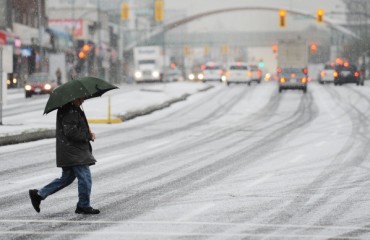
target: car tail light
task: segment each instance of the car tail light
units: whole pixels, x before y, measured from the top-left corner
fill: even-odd
[[[280,73],[282,72],[282,68],[278,67],[280,68],[277,68],[277,72]]]
[[[321,77],[324,77],[326,75],[325,71],[323,71],[320,73]]]
[[[354,74],[355,77],[359,77],[360,76],[359,72],[356,71]]]
[[[296,78],[296,74],[295,73],[291,73],[291,78]]]
[[[280,79],[280,83],[285,83],[286,81],[287,80],[283,77],[281,78]]]
[[[251,77],[252,76],[252,72],[250,71],[248,71],[248,76]]]
[[[223,70],[219,70],[219,74],[222,75],[223,74]]]
[[[307,78],[305,77],[304,76],[301,80],[302,83],[307,83]]]
[[[338,72],[336,70],[333,74],[334,77],[338,77]]]
[[[262,73],[259,69],[257,73],[258,77],[261,77],[262,75]]]
[[[303,73],[307,75],[308,73],[308,69],[307,68],[303,68]]]

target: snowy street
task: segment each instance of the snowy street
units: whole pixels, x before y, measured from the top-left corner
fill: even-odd
[[[121,114],[130,109],[142,109],[139,96],[128,101],[119,101],[119,96],[146,87],[154,92],[140,91],[155,104],[167,100],[158,96],[153,89],[176,96],[186,93],[192,94],[186,99],[154,113],[118,124],[91,124],[91,128],[96,132],[97,138],[92,145],[97,164],[91,167],[93,182],[91,199],[92,206],[101,210],[99,215],[89,216],[74,214],[77,199],[77,182],[42,201],[40,214],[36,213],[32,207],[27,190],[41,187],[60,176],[61,170],[55,167],[55,138],[0,147],[0,239],[135,239],[370,239],[370,234],[368,205],[370,198],[369,185],[370,109],[369,82],[365,82],[365,86],[310,83],[306,95],[301,91],[285,91],[279,94],[276,82],[264,82],[260,84],[227,86],[220,83],[211,83],[214,87],[205,91],[198,91],[205,87],[177,82],[165,85],[125,86],[111,92],[113,115]],[[13,126],[15,133],[31,128],[54,128],[56,112],[41,116],[48,96],[37,96],[26,101],[21,91],[8,96],[8,104],[15,108],[5,107],[3,114],[4,122]],[[106,116],[107,94],[100,98],[85,101],[84,107],[87,117],[98,118]],[[17,104],[9,103],[14,99],[20,99],[25,103]]]

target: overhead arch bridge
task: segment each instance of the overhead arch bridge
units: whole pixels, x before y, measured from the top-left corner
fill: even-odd
[[[180,26],[199,19],[213,15],[230,12],[243,11],[265,11],[276,12],[277,16],[279,12],[282,8],[274,7],[252,6],[243,6],[239,7],[227,8],[209,11],[190,16],[164,25],[159,27],[150,34],[143,38],[138,41],[135,41],[129,44],[125,47],[125,51],[130,50],[137,45],[143,42],[149,41],[149,40],[158,35],[164,33]],[[342,26],[331,19],[327,17],[324,17],[323,23],[327,25],[328,27],[336,30],[350,37],[359,38],[359,37],[348,29]],[[312,14],[298,9],[283,9],[288,13],[295,15],[305,16],[306,18],[316,19],[316,13]],[[277,24],[276,22],[273,24]]]

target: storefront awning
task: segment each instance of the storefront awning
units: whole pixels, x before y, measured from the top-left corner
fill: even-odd
[[[68,33],[60,31],[53,29],[49,28],[45,30],[50,34],[51,38],[51,43],[54,50],[59,51],[64,51],[72,47],[73,47],[73,42],[71,37]]]
[[[14,46],[15,41],[17,37],[16,36],[16,35],[10,32],[4,31],[5,30],[0,30],[0,45],[10,45]]]

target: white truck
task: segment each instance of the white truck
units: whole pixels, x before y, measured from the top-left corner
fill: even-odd
[[[161,46],[140,46],[134,48],[134,78],[136,82],[155,81],[163,81],[164,63],[164,54]]]
[[[279,93],[286,89],[296,89],[303,90],[303,92],[307,92],[308,74],[308,45],[306,41],[296,40],[288,40],[286,41],[279,41],[278,45],[277,72],[279,87]]]

